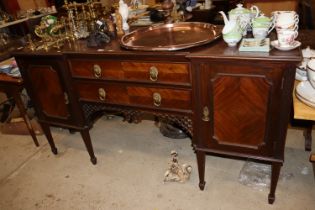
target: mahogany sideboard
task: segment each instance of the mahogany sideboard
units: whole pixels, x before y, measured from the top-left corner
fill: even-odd
[[[281,167],[284,161],[284,152],[287,127],[291,106],[296,64],[302,59],[300,49],[284,52],[273,49],[268,53],[239,52],[237,48],[229,48],[221,39],[206,45],[185,50],[170,52],[153,52],[133,51],[122,49],[116,39],[100,49],[87,48],[84,41],[77,41],[73,43],[66,43],[62,50],[54,49],[47,51],[37,51],[33,52],[25,48],[13,54],[19,66],[29,95],[34,104],[36,114],[51,147],[52,153],[57,154],[57,150],[50,132],[50,125],[63,127],[80,131],[92,163],[96,164],[97,160],[94,153],[89,131],[97,117],[105,111],[114,111],[120,113],[129,121],[140,122],[143,114],[150,114],[177,124],[191,137],[193,149],[196,153],[199,173],[199,186],[202,191],[205,185],[205,156],[209,154],[216,154],[232,157],[239,157],[250,158],[272,164],[272,174],[270,192],[268,197],[269,203],[273,203],[275,199],[275,192]]]

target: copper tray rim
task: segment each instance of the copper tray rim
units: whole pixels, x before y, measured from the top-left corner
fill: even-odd
[[[221,37],[222,35],[221,31],[218,26],[210,23],[198,22],[179,22],[177,23],[166,23],[168,24],[162,23],[154,24],[150,26],[142,28],[137,29],[121,37],[120,42],[121,47],[126,48],[124,49],[143,51],[174,51],[181,50],[198,46],[204,45],[214,41]],[[212,28],[211,30],[217,32],[215,33],[217,34],[210,38],[201,40],[197,42],[185,44],[170,45],[166,47],[156,47],[138,46],[134,46],[126,44],[125,40],[134,34],[141,32],[149,31],[167,27],[167,28],[174,27],[178,25],[183,26],[188,25],[188,26],[193,24],[194,25],[207,26],[207,28]]]

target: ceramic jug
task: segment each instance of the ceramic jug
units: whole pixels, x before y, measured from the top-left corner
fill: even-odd
[[[275,26],[275,25],[272,19],[268,17],[263,14],[260,15],[252,20],[251,24],[254,37],[257,38],[266,38],[268,34],[272,31]]]
[[[250,25],[252,18],[256,18],[259,14],[259,10],[258,7],[254,6],[253,5],[250,9],[244,8],[242,4],[237,4],[237,6],[236,8],[229,11],[228,14],[230,20],[234,20],[239,19],[239,21],[245,23],[246,25],[246,30],[244,30],[243,35],[246,35],[248,30],[252,29]]]

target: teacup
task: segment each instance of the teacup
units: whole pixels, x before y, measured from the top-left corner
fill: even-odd
[[[298,14],[294,11],[277,11],[273,13],[273,18],[275,22],[275,24],[277,28],[286,29],[291,29],[296,30],[298,25],[299,19],[299,18]]]
[[[315,59],[311,59],[308,63],[307,66],[307,70],[309,81],[313,88],[315,88]]]
[[[284,29],[277,29],[277,34],[278,40],[280,47],[287,47],[291,46],[294,42],[298,35],[298,32],[296,30]]]

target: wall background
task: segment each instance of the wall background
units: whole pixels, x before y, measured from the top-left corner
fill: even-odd
[[[259,7],[263,12],[264,13],[269,16],[272,11],[283,10],[297,10],[297,4],[298,0],[247,0],[248,3],[245,6],[249,8],[251,5],[255,5]],[[34,9],[42,7],[47,7],[50,0],[1,0],[4,4],[8,5],[12,5],[10,6],[14,9],[11,10],[18,9],[25,10]],[[100,0],[104,5],[109,6],[115,3],[117,4],[119,0]],[[143,0],[141,1],[145,4],[153,5],[156,2],[160,2],[160,0]],[[132,0],[124,0],[128,3]]]
[[[274,11],[293,10],[297,11],[297,8],[298,0],[288,0],[284,1],[266,0],[250,0],[249,3],[246,4],[246,7],[250,8],[252,5],[256,5],[265,15],[270,16],[271,12]]]

